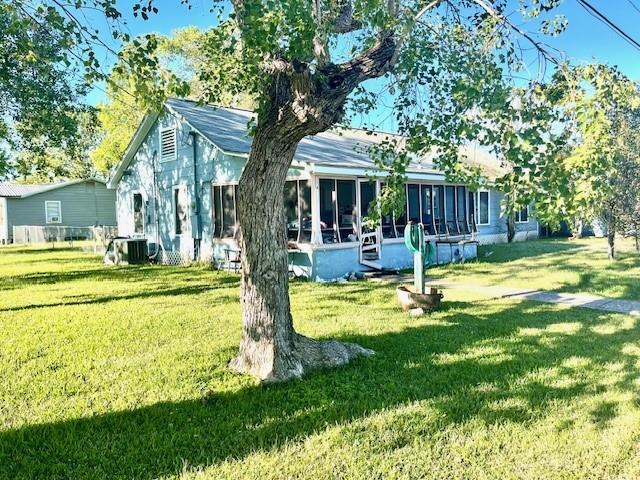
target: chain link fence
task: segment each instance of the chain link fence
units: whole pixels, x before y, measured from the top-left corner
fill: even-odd
[[[96,253],[102,253],[111,239],[117,236],[117,227],[113,226],[95,226],[81,227],[59,226],[26,226],[13,226],[13,243],[27,245],[49,243],[54,249],[56,244],[67,244],[73,247],[74,245],[93,250]]]

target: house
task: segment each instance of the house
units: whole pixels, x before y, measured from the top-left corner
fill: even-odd
[[[115,192],[106,188],[106,182],[98,179],[83,179],[49,184],[29,185],[6,183],[0,183],[0,243],[9,243],[13,241],[14,227],[26,226],[49,227],[85,227],[101,225],[112,226],[116,224],[115,203],[116,199]]]
[[[369,232],[362,221],[384,182],[384,174],[377,170],[365,149],[380,138],[355,129],[331,131],[306,138],[300,143],[289,171],[285,189],[285,201],[291,268],[295,274],[317,279],[335,278],[348,272],[410,266],[413,258],[403,243],[403,229],[408,221],[422,221],[439,263],[476,256],[477,244],[506,241],[508,225],[500,213],[501,193],[495,190],[470,191],[467,186],[447,183],[443,174],[427,162],[412,162],[407,173],[407,210],[397,218],[386,217],[377,229]],[[164,261],[172,263],[194,259],[210,259],[221,264],[233,258],[236,251],[236,204],[237,186],[251,146],[247,125],[254,113],[245,110],[205,106],[186,100],[169,99],[162,112],[146,114],[122,160],[112,173],[108,186],[117,190],[117,218],[119,235],[146,237],[161,248]],[[517,239],[537,237],[537,224],[527,207],[517,214]],[[479,163],[496,168],[495,162],[487,154],[469,147],[467,153]]]

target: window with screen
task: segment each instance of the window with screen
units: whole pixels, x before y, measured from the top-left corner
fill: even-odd
[[[144,233],[144,212],[143,199],[142,194],[138,193],[133,193],[133,213],[134,229],[134,233],[140,234]]]
[[[488,225],[490,222],[489,205],[490,207],[490,196],[489,191],[485,190],[480,190],[477,195],[478,199],[477,202],[477,225]]]
[[[322,239],[322,243],[333,243],[337,242],[336,217],[336,201],[335,180],[331,179],[321,179],[319,183],[320,209],[320,224]]]
[[[527,206],[520,210],[515,213],[515,222],[518,223],[527,223],[529,220],[529,207]]]
[[[188,199],[186,186],[182,186],[174,188],[174,229],[175,227],[174,233],[177,235],[181,235],[187,233],[188,229]]]
[[[338,221],[339,238],[341,242],[354,242],[358,240],[357,235],[357,223],[356,192],[356,184],[354,180],[337,180],[336,182]]]
[[[46,224],[57,224],[62,223],[61,208],[61,201],[45,201],[45,208]]]

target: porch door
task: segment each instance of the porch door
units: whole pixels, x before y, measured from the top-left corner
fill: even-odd
[[[360,258],[361,263],[380,261],[381,255],[381,227],[379,226],[372,230],[365,226],[363,219],[369,215],[370,207],[371,203],[378,197],[380,185],[379,181],[372,182],[365,179],[358,179],[358,186],[359,216],[358,220],[359,228]]]

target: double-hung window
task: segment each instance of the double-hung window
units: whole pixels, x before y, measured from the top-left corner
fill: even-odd
[[[46,224],[58,224],[62,223],[61,208],[61,201],[45,201],[45,208]]]
[[[134,229],[134,233],[139,234],[144,233],[144,211],[143,198],[141,193],[133,193],[133,213]]]
[[[515,212],[515,222],[518,223],[527,223],[529,220],[529,206],[527,206]]]
[[[477,225],[490,225],[490,192],[487,190],[481,190],[477,192],[476,213],[476,219]]]

